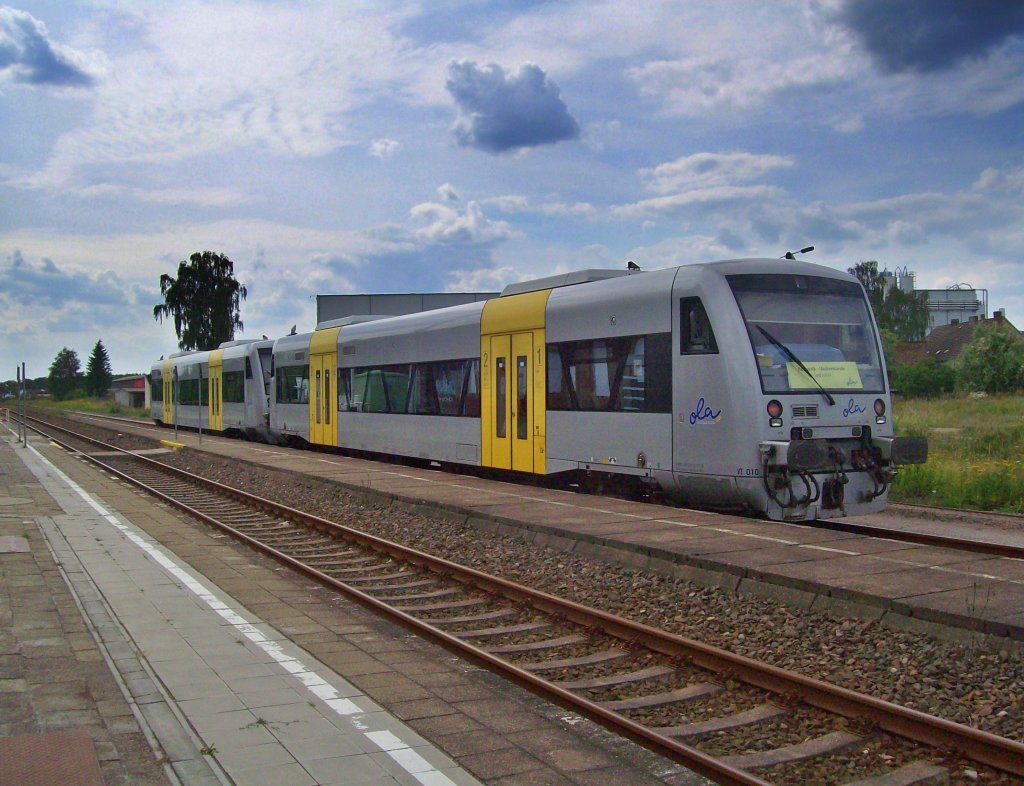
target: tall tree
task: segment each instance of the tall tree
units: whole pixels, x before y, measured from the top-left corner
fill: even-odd
[[[196,349],[213,349],[223,342],[233,340],[236,329],[241,330],[243,325],[240,319],[240,304],[247,296],[247,289],[238,283],[233,274],[233,262],[225,255],[214,252],[193,253],[187,262],[183,260],[178,264],[177,279],[164,273],[160,279],[160,289],[165,302],[154,307],[154,318],[162,322],[164,317],[173,316],[180,349],[184,351]]]
[[[65,347],[59,351],[50,367],[48,381],[50,392],[56,400],[63,400],[70,397],[77,389],[80,379],[80,362],[76,352]]]
[[[880,330],[891,330],[900,341],[921,341],[925,336],[929,323],[927,293],[920,291],[906,292],[897,288],[894,284],[886,285],[887,275],[878,271],[878,261],[870,260],[861,262],[847,271],[859,279],[866,292]]]
[[[876,318],[880,325],[892,330],[903,341],[922,341],[927,333],[929,323],[928,302],[927,293],[920,291],[905,292],[892,286],[886,293],[880,305],[875,307]]]
[[[87,394],[94,397],[103,397],[109,389],[112,381],[112,372],[108,354],[100,339],[98,340],[87,362],[85,384]]]
[[[873,260],[859,262],[854,268],[849,268],[848,272],[858,278],[865,290],[873,309],[877,310],[882,301],[885,287],[883,274],[878,271],[878,262]]]

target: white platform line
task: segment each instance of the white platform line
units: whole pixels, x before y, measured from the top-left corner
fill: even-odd
[[[339,697],[336,690],[323,677],[308,668],[298,659],[284,652],[279,641],[271,640],[255,627],[257,623],[276,633],[271,627],[260,621],[251,622],[234,610],[186,569],[166,554],[163,550],[144,539],[135,528],[123,523],[119,519],[33,447],[28,449],[53,472],[55,476],[76,493],[105,520],[122,533],[128,540],[146,553],[172,576],[239,632],[261,649],[314,696],[322,701],[336,714],[350,719],[354,728],[389,755],[394,761],[424,786],[456,786],[455,782],[427,762],[411,746],[389,731],[371,731],[366,729],[364,716],[369,713],[352,700]]]

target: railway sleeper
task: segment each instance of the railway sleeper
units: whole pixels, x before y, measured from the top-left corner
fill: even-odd
[[[628,657],[630,653],[623,650],[610,649],[582,656],[558,660],[515,664],[520,668],[533,672],[538,672],[600,664]]]
[[[464,591],[460,588],[447,588],[428,592],[412,593],[396,595],[375,595],[376,599],[388,602],[398,601],[425,600],[459,595]]]
[[[728,731],[770,720],[786,714],[786,710],[770,704],[761,704],[752,709],[709,720],[656,729],[664,736],[697,739],[722,731]]]
[[[477,639],[492,638],[507,635],[512,635],[522,633],[528,633],[538,631],[552,627],[551,623],[546,621],[537,620],[517,625],[485,628],[460,632],[460,637],[466,639]]]
[[[646,708],[679,702],[685,702],[708,697],[723,690],[721,686],[710,683],[696,683],[671,691],[626,699],[596,702],[601,706],[612,711],[621,711]]]
[[[761,769],[786,763],[799,762],[820,756],[838,753],[864,743],[865,737],[842,731],[835,731],[807,741],[767,751],[723,757],[719,760],[727,765],[746,770]]]
[[[654,666],[631,672],[571,681],[555,682],[559,687],[569,690],[585,690],[606,688],[665,677],[675,673],[673,668],[666,666]]]
[[[520,644],[511,644],[484,648],[489,652],[493,654],[506,654],[545,650],[581,643],[586,641],[587,637],[579,635],[570,635],[554,639],[550,639]]]
[[[845,786],[946,786],[949,782],[949,772],[945,769],[926,761],[914,761],[886,774],[871,777],[846,784]]]

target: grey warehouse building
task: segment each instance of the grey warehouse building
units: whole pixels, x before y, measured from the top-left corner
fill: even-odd
[[[380,316],[400,316],[486,300],[497,297],[500,293],[496,292],[484,292],[480,293],[419,293],[397,294],[331,294],[317,295],[317,324],[346,317],[367,315]]]

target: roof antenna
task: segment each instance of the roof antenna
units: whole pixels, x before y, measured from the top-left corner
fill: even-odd
[[[805,254],[810,252],[814,250],[814,246],[808,246],[803,248],[796,252],[788,251],[781,257],[781,259],[794,260],[796,259],[796,254]]]
[[[638,264],[631,260],[627,260],[627,270],[632,271],[640,271],[641,267]]]

